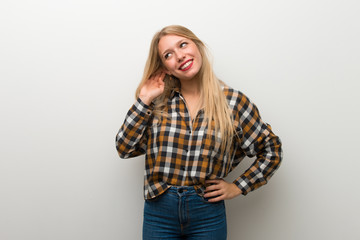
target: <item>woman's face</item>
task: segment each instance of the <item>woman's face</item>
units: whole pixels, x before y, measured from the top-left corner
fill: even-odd
[[[195,43],[191,40],[177,35],[168,35],[161,37],[158,46],[159,54],[166,69],[166,74],[174,76],[181,80],[189,80],[193,79],[200,69],[202,65],[202,58],[198,48]]]

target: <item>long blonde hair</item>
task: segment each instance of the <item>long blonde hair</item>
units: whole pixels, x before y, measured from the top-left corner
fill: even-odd
[[[158,45],[161,38],[162,37],[169,34],[176,35],[192,40],[197,46],[202,57],[202,65],[198,74],[201,80],[200,82],[201,96],[200,94],[204,109],[204,115],[208,125],[208,131],[210,134],[212,130],[220,134],[221,138],[220,146],[223,151],[229,151],[234,135],[234,131],[232,113],[228,106],[228,104],[221,85],[225,85],[215,75],[213,71],[212,66],[209,60],[209,53],[204,43],[190,30],[180,25],[170,25],[155,34],[152,40],[147,61],[145,67],[142,79],[136,91],[135,97],[138,98],[141,89],[150,76],[164,67],[158,49]],[[164,114],[162,110],[164,109],[169,97],[174,89],[180,89],[180,81],[174,77],[164,79],[165,85],[165,89],[163,93],[153,101],[154,103],[154,116],[160,118]]]

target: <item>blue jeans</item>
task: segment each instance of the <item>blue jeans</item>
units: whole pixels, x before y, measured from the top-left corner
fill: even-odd
[[[185,186],[179,187],[172,187],[158,197],[153,200],[145,200],[143,224],[143,240],[174,239],[212,240],[226,240],[227,236],[226,214],[224,201],[211,203],[197,194],[193,187]]]

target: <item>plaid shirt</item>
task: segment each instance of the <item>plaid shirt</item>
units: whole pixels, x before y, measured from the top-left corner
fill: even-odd
[[[272,131],[270,125],[262,121],[257,108],[244,94],[226,86],[223,91],[228,101],[229,106],[233,112],[233,121],[237,134],[234,138],[229,154],[224,154],[220,149],[220,137],[214,131],[208,132],[203,110],[199,111],[195,119],[191,120],[185,101],[180,92],[174,91],[168,102],[167,110],[168,118],[164,117],[160,120],[152,116],[152,106],[145,105],[139,98],[128,112],[124,122],[116,137],[116,148],[121,158],[129,158],[145,154],[144,198],[150,199],[162,194],[171,186],[194,186],[199,195],[203,195],[205,188],[205,179],[222,179],[237,166],[245,156],[252,157],[256,156],[254,163],[240,176],[234,182],[241,190],[243,195],[267,183],[270,178],[279,166],[282,156],[281,141]]]

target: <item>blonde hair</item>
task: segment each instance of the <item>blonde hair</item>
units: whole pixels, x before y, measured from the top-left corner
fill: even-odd
[[[180,25],[170,25],[155,34],[152,40],[147,61],[145,67],[142,79],[136,91],[135,97],[138,98],[141,89],[150,76],[164,67],[158,49],[158,45],[161,38],[166,35],[177,35],[192,40],[196,45],[202,57],[202,65],[198,74],[201,80],[200,83],[200,95],[204,109],[204,115],[208,125],[208,130],[209,134],[213,130],[222,137],[220,144],[222,151],[228,151],[231,146],[232,140],[234,136],[234,130],[231,110],[229,109],[227,101],[221,85],[225,85],[214,74],[209,58],[209,53],[204,43],[190,30]],[[180,81],[174,77],[167,77],[164,79],[165,85],[164,92],[154,100],[154,116],[160,118],[164,115],[163,111],[173,90],[180,89]]]

